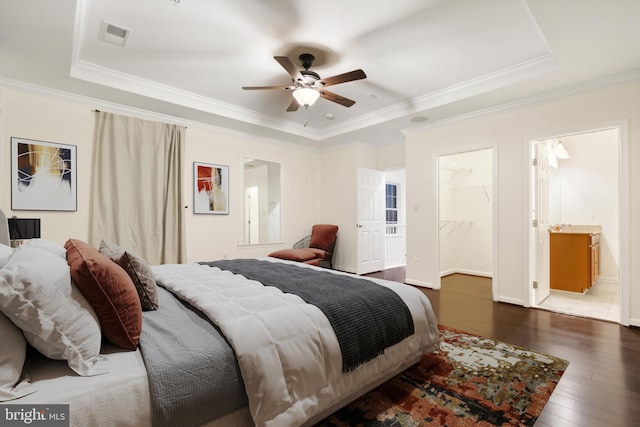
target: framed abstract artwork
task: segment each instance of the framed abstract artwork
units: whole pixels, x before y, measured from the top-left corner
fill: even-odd
[[[229,214],[229,167],[224,165],[194,162],[194,214]]]
[[[15,137],[11,137],[11,209],[18,210],[73,211],[77,211],[77,146],[28,139]]]

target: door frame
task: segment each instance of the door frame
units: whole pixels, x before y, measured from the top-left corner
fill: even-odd
[[[548,221],[549,213],[549,203],[550,199],[549,192],[549,159],[545,156],[541,156],[541,149],[548,149],[549,145],[549,140],[532,140],[530,146],[531,154],[530,161],[532,190],[530,232],[531,230],[531,277],[532,281],[531,292],[531,301],[537,306],[550,295],[550,262],[547,263],[543,271],[546,276],[546,280],[542,280],[540,276],[541,271],[540,258],[541,250],[540,241],[541,227],[546,226],[547,228],[551,225]],[[546,229],[541,233],[545,233],[545,256],[549,262],[550,251],[550,237]],[[544,173],[547,179],[545,193],[544,195],[540,195],[540,176]],[[546,196],[543,205],[541,202],[541,196]],[[540,292],[544,293],[544,298],[541,299]],[[538,286],[534,288],[533,283],[536,282]],[[541,160],[545,162],[541,166]],[[540,221],[543,216],[544,221]]]
[[[531,204],[533,199],[532,188],[532,182],[533,176],[532,169],[529,165],[531,160],[529,155],[534,141],[549,139],[560,139],[567,136],[591,133],[614,129],[618,129],[618,210],[619,232],[619,265],[618,269],[620,284],[619,300],[620,306],[620,315],[619,324],[629,327],[630,321],[630,306],[629,302],[630,292],[630,176],[629,149],[629,125],[628,120],[619,120],[598,127],[559,132],[529,139],[526,151],[526,162],[530,177],[524,185],[525,189],[528,217],[527,226],[531,227]],[[526,307],[536,307],[533,300],[532,277],[532,270],[538,266],[533,265],[531,255],[532,246],[531,233],[527,231],[526,247],[525,252],[528,256],[528,264],[527,279],[524,284],[524,291],[526,296]]]
[[[492,216],[491,221],[492,249],[492,300],[497,302],[499,299],[499,263],[498,216],[499,212],[498,171],[499,147],[497,142],[494,143],[473,145],[446,150],[438,151],[434,153],[434,171],[435,177],[434,182],[436,198],[436,213],[434,234],[436,238],[435,265],[438,271],[433,289],[441,289],[440,262],[440,235],[439,231],[440,209],[440,158],[451,155],[460,154],[488,149],[492,149],[492,172],[491,205]]]

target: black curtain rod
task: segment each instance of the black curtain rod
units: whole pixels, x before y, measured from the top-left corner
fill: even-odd
[[[90,111],[94,112],[101,112],[101,110],[96,109],[94,109]],[[183,125],[179,125],[179,126],[183,126],[186,130],[187,128],[187,126]]]

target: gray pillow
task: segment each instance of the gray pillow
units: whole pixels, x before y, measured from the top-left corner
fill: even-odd
[[[143,310],[148,311],[156,310],[158,308],[157,285],[154,275],[148,263],[141,257],[128,251],[113,243],[102,240],[100,244],[99,251],[122,267],[131,278],[136,288]]]

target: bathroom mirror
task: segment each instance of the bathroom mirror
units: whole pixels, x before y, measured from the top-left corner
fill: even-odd
[[[243,233],[243,244],[248,245],[276,243],[281,243],[280,230],[280,218],[281,210],[280,205],[281,197],[280,174],[281,167],[279,163],[255,159],[245,158],[243,164],[243,192],[244,210]]]

